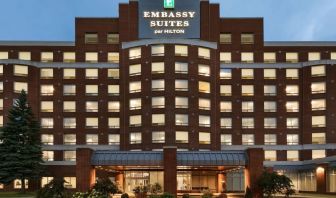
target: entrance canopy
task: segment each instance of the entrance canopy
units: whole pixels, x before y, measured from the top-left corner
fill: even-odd
[[[150,152],[142,151],[95,151],[92,157],[91,161],[92,165],[99,166],[163,166],[163,152],[157,151],[148,151]],[[247,157],[245,151],[214,151],[204,152],[200,151],[196,152],[188,151],[185,151],[176,153],[177,161],[177,166],[245,166],[247,161]]]

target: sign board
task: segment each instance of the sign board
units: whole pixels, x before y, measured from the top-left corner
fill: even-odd
[[[193,39],[200,38],[200,0],[139,0],[139,39],[149,39],[162,38],[169,39],[178,38]]]

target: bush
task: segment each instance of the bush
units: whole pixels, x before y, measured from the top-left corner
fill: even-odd
[[[274,172],[268,173],[270,172],[264,172],[261,176],[258,181],[258,187],[262,190],[263,194],[263,196],[265,196],[269,198],[276,194],[283,194],[287,197],[288,197],[293,194],[294,194],[294,190],[292,189],[293,185],[291,179],[284,175],[279,175],[278,173]]]
[[[166,192],[164,193],[159,197],[164,198],[175,198],[175,196],[169,193]]]
[[[138,186],[134,188],[133,191],[135,194],[140,194],[147,193],[149,189],[148,186]]]
[[[121,198],[129,198],[129,195],[126,193],[125,193],[121,195]]]
[[[190,195],[186,193],[182,195],[182,198],[190,198]]]
[[[74,198],[87,198],[89,194],[87,193],[77,192],[71,197]]]
[[[38,191],[36,197],[39,198],[69,198],[71,197],[71,193],[64,187],[65,180],[61,179],[54,179],[51,181]]]
[[[93,190],[88,196],[87,198],[107,198],[111,197],[107,194],[105,194],[101,192],[95,191],[97,190]]]
[[[150,192],[153,194],[157,194],[162,192],[162,186],[158,183],[154,183],[156,184],[150,185]]]
[[[102,194],[103,195],[108,197],[110,193],[111,195],[116,194],[118,192],[118,188],[111,180],[107,178],[102,178],[104,179],[98,179],[96,183],[93,188],[93,192],[97,194],[98,193]],[[92,193],[91,191],[90,196]]]
[[[253,198],[253,195],[251,190],[248,186],[246,189],[246,191],[244,197],[245,198]]]
[[[202,195],[201,197],[204,198],[212,198],[213,196],[213,194],[209,191],[205,191]]]

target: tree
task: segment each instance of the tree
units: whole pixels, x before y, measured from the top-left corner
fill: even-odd
[[[28,104],[26,91],[22,90],[21,93],[11,109],[9,110],[8,117],[8,121],[3,128],[0,129],[0,141],[2,142],[0,145],[0,183],[7,185],[17,179],[21,179],[21,189],[24,194],[25,192],[25,179],[37,179],[42,171],[42,162],[43,164],[42,156],[40,134],[40,125],[34,116],[31,108]]]
[[[109,196],[109,194],[111,194],[113,195],[118,192],[118,188],[115,183],[114,183],[108,178],[101,178],[103,179],[98,179],[93,188],[96,192],[103,194],[105,196]]]
[[[283,194],[287,197],[288,197],[293,194],[294,194],[293,185],[291,179],[284,175],[279,175],[278,173],[274,172],[267,172],[265,171],[260,177],[258,181],[258,185],[262,191],[263,192],[263,196],[266,196],[266,198],[270,198],[274,196],[276,194]]]
[[[37,192],[37,198],[64,198],[71,197],[70,193],[68,189],[64,187],[64,183],[67,182],[63,179],[56,179],[58,178],[54,179],[47,184]]]

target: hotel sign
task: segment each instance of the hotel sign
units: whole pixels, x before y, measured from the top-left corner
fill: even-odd
[[[139,0],[139,38],[142,39],[165,38],[187,38],[191,39],[200,38],[200,0]]]

